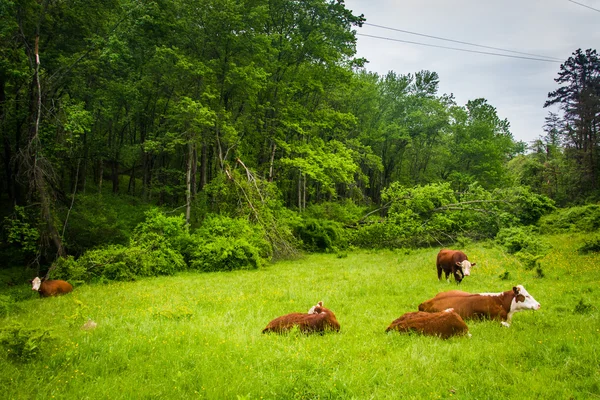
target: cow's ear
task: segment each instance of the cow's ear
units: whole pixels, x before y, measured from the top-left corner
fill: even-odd
[[[472,267],[476,266],[476,263],[472,263],[471,265]]]
[[[515,295],[519,295],[519,289],[517,287],[513,287],[513,291]]]
[[[456,262],[455,264],[457,265],[455,266],[462,267],[462,263],[460,262]]]

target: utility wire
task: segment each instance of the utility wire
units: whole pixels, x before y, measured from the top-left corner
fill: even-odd
[[[539,61],[555,63],[561,63],[561,61],[557,61],[545,58],[539,58],[520,56],[489,52],[457,48],[416,42],[390,38],[371,35],[366,34],[356,33],[356,35],[391,41],[413,44],[431,47],[447,49],[466,52],[482,54],[513,58],[532,60]]]
[[[414,35],[436,39],[446,41],[462,44],[489,49],[530,56],[537,58],[543,58],[556,61],[562,62],[563,61],[557,58],[529,53],[517,51],[495,47],[483,45],[462,41],[456,40],[414,32],[373,24],[365,22],[364,21],[363,25],[367,25],[375,27],[409,34]]]
[[[595,11],[600,12],[600,9],[597,9],[584,4],[580,3],[577,2],[572,0],[567,0],[573,3],[587,8]]]

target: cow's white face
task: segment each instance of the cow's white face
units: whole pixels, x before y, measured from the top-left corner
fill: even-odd
[[[39,290],[41,284],[41,281],[39,277],[37,277],[31,281],[32,285],[32,290],[36,291],[40,291]]]
[[[524,310],[539,310],[541,307],[540,303],[535,300],[525,289],[521,284],[513,288],[513,292],[515,293],[515,297],[512,302],[511,307],[512,312]]]
[[[464,276],[470,276],[470,271],[472,266],[476,264],[472,264],[467,260],[465,260],[458,264],[462,267],[462,268]]]

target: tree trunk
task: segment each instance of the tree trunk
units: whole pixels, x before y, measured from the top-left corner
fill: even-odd
[[[188,143],[188,155],[186,177],[186,222],[190,225],[191,208],[192,196],[192,171],[194,162],[193,161],[194,151],[194,147],[192,143]]]

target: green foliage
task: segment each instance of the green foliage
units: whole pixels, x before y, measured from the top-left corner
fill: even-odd
[[[10,312],[16,308],[16,305],[14,299],[9,295],[0,295],[0,318],[7,316]]]
[[[341,223],[335,221],[315,218],[303,218],[297,225],[293,226],[293,230],[296,237],[300,239],[304,248],[309,251],[322,252],[327,252],[334,251],[339,248],[343,248],[347,246],[347,240]]]
[[[589,205],[566,208],[557,210],[553,213],[542,217],[539,222],[540,229],[544,232],[549,233],[572,232],[594,232],[600,229],[600,205],[596,204],[589,204]]]
[[[350,231],[350,243],[356,247],[369,249],[380,248],[396,248],[411,247],[411,241],[401,226],[389,223],[384,220],[369,219],[364,225],[360,225],[355,231]]]
[[[167,240],[159,236],[155,236],[154,240],[138,244],[132,243],[128,246],[112,245],[88,251],[75,261],[72,257],[58,259],[55,264],[56,268],[53,273],[53,277],[74,281],[88,281],[102,278],[112,280],[133,280],[139,277],[147,276],[170,275],[183,270],[187,267],[183,256],[178,252],[169,246]]]
[[[14,362],[0,345],[0,386],[4,398],[167,398],[234,399],[238,396],[247,398],[398,399],[463,398],[474,399],[519,398],[527,387],[527,397],[543,399],[588,398],[597,391],[599,304],[597,281],[600,276],[597,255],[583,256],[576,251],[586,235],[570,234],[543,237],[554,245],[543,261],[554,278],[536,279],[535,272],[526,270],[497,245],[472,243],[465,252],[482,263],[460,287],[467,292],[500,292],[521,283],[542,305],[540,310],[515,313],[510,328],[501,328],[499,321],[466,320],[472,337],[459,337],[446,340],[426,336],[384,332],[387,325],[405,312],[415,310],[419,303],[453,287],[435,278],[435,258],[439,248],[390,251],[353,251],[341,260],[334,254],[309,254],[299,260],[280,262],[270,268],[212,274],[189,272],[128,282],[82,285],[70,296],[20,302],[21,310],[0,321],[0,328],[19,322],[26,328],[47,327],[61,341],[44,343],[40,355],[26,363]],[[274,318],[292,312],[305,312],[320,299],[335,313],[343,329],[338,335],[261,335],[260,331]],[[65,317],[75,315],[78,309],[98,324],[96,330],[84,331]],[[497,275],[510,270],[510,280],[500,281]],[[573,311],[581,299],[584,306],[582,314]],[[85,302],[86,308],[74,301],[75,296]],[[476,366],[477,374],[462,373]],[[365,305],[377,305],[376,310],[365,309]],[[515,360],[509,369],[505,360]]]
[[[539,235],[538,229],[532,226],[526,227],[518,227],[504,228],[499,231],[496,237],[496,241],[501,245],[504,246],[509,253],[514,254],[521,251],[526,251],[532,254],[539,254],[547,251],[547,247],[543,242]]]
[[[265,261],[260,256],[258,249],[250,244],[245,238],[229,238],[220,236],[205,242],[199,241],[199,247],[192,251],[190,264],[190,268],[206,272],[221,271],[230,271],[240,269],[255,269],[261,267]]]
[[[0,328],[0,344],[6,351],[11,359],[24,362],[29,361],[33,359],[42,353],[52,338],[50,329],[40,328],[25,328],[20,322]]]
[[[502,280],[509,280],[511,279],[511,275],[509,271],[505,271],[499,275],[499,278]]]
[[[254,269],[262,266],[272,257],[272,247],[266,239],[263,231],[258,226],[251,224],[245,220],[216,215],[209,215],[201,227],[193,234],[186,253],[189,254],[189,262],[190,268],[205,271],[217,271],[221,270],[228,271],[239,269]]]
[[[18,245],[23,252],[30,255],[35,254],[38,250],[40,236],[40,232],[33,221],[31,216],[27,215],[25,208],[16,205],[12,215],[4,218],[3,226],[6,236],[7,243]]]
[[[574,308],[574,312],[578,314],[586,314],[591,312],[595,307],[591,304],[587,302],[582,298],[581,298]]]
[[[303,214],[311,218],[331,220],[346,225],[350,225],[354,224],[362,218],[367,212],[367,207],[357,205],[355,202],[349,199],[345,199],[337,202],[325,202],[309,205],[303,213]]]
[[[510,253],[515,255],[523,264],[528,269],[532,269],[537,266],[538,277],[543,277],[544,275],[538,261],[547,254],[550,249],[549,244],[544,241],[540,236],[536,228],[531,225],[526,227],[514,227],[501,229],[496,237],[496,242],[503,246]]]
[[[579,252],[584,254],[591,253],[596,253],[600,252],[600,236],[596,234],[596,236],[590,238],[586,238],[584,241],[583,245],[578,249]]]
[[[165,240],[167,246],[179,252],[183,253],[187,247],[190,240],[189,226],[187,224],[183,215],[168,216],[157,208],[153,208],[145,213],[145,220],[135,227],[132,242],[138,245],[149,246],[153,246],[153,243],[159,242]]]
[[[127,245],[133,233],[134,228],[144,220],[145,212],[149,206],[134,197],[128,196],[115,196],[106,192],[102,197],[95,194],[78,194],[74,202],[74,206],[71,211],[65,233],[65,239],[70,254],[81,255],[85,250],[104,245],[115,244]]]

